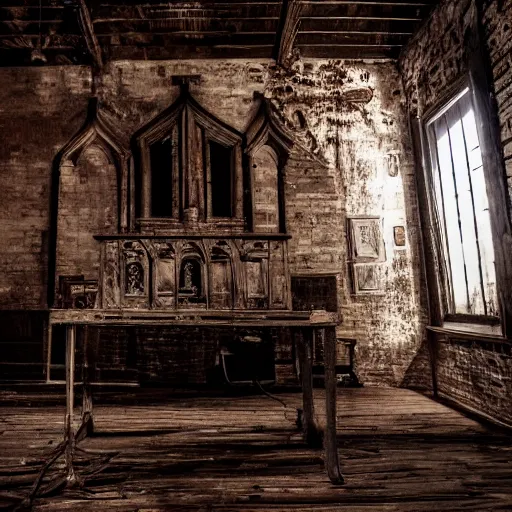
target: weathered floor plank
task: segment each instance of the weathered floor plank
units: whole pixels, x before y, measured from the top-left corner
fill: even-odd
[[[511,439],[413,391],[398,389],[364,388],[338,390],[338,445],[346,486],[331,486],[324,469],[322,451],[306,447],[296,424],[296,408],[302,404],[299,393],[282,393],[277,396],[287,407],[265,395],[225,396],[198,396],[191,393],[184,399],[159,390],[133,390],[124,398],[111,393],[100,393],[95,410],[97,435],[83,440],[80,446],[98,453],[96,474],[80,455],[76,467],[85,477],[85,488],[65,491],[35,501],[34,510],[51,512],[78,511],[147,511],[172,510],[271,512],[348,510],[352,512],[407,511],[512,510],[512,443]],[[27,493],[46,457],[62,437],[64,408],[48,400],[44,406],[29,405],[23,397],[0,393],[0,435],[0,509],[12,507]],[[320,421],[324,410],[323,390],[315,390],[315,408]],[[117,452],[115,456],[101,465],[101,451]],[[45,480],[53,479],[58,473],[57,465]],[[32,405],[37,402],[37,396],[31,396]]]

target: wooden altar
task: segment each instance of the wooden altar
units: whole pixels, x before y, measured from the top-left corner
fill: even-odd
[[[73,463],[77,441],[94,429],[94,413],[86,346],[83,352],[82,384],[83,388],[82,425],[76,433],[73,428],[73,415],[77,332],[87,345],[89,327],[182,328],[285,328],[291,331],[298,357],[303,394],[302,422],[305,439],[312,445],[324,444],[327,474],[333,483],[343,484],[336,447],[336,334],[337,314],[323,311],[294,311],[292,307],[291,277],[288,265],[288,239],[284,188],[286,163],[293,144],[293,138],[274,118],[270,104],[261,97],[259,109],[243,134],[213,116],[194,100],[189,91],[188,78],[183,77],[179,99],[135,133],[129,149],[117,138],[115,129],[104,117],[97,99],[93,98],[87,122],[79,133],[64,147],[56,161],[54,227],[55,261],[50,266],[50,280],[55,286],[49,320],[50,330],[61,325],[65,331],[66,410],[63,449],[66,456],[67,483],[78,482]],[[105,213],[84,224],[72,217],[77,191],[75,179],[90,172],[103,173],[103,186],[91,200],[105,208]],[[322,330],[318,337],[323,339],[326,398],[326,429],[322,434],[314,419],[312,363],[312,342],[314,330]],[[107,156],[107,166],[98,170],[98,163]]]

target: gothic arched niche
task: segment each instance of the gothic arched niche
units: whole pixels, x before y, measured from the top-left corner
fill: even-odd
[[[206,303],[204,273],[204,266],[202,261],[198,255],[186,255],[181,261],[179,275],[179,281],[178,296],[180,305],[202,305]]]
[[[117,171],[109,150],[98,144],[93,143],[84,149],[77,161],[76,168],[79,178],[79,190],[87,201],[91,209],[89,217],[86,221],[96,229],[96,233],[115,233],[117,229],[118,213],[118,186]]]
[[[280,221],[279,220],[279,201],[278,158],[274,150],[269,145],[263,145],[252,155],[253,215],[253,230],[256,232],[279,232]]]
[[[134,141],[140,157],[137,168],[137,214],[142,231],[147,227],[152,231],[156,225],[166,228],[179,227],[182,222],[195,224],[221,221],[233,225],[243,226],[243,181],[241,159],[242,134],[217,119],[198,104],[190,95],[187,88],[183,88],[179,99],[171,106],[135,134]]]
[[[49,272],[49,281],[58,285],[58,276],[71,276],[82,275],[87,279],[98,279],[100,252],[98,243],[93,237],[100,234],[112,234],[127,230],[128,221],[127,200],[127,163],[129,155],[118,142],[107,122],[99,113],[97,99],[93,98],[90,102],[86,120],[82,128],[64,147],[55,158],[52,179],[52,187]],[[49,303],[53,305],[53,288],[49,286]]]
[[[118,226],[118,179],[117,172],[111,153],[101,144],[94,141],[83,148],[76,158],[75,165],[69,158],[60,167],[60,176],[58,206],[57,272],[62,275],[74,275],[81,274],[89,278],[97,278],[100,261],[100,253],[98,243],[94,238],[95,235],[116,233]]]
[[[139,308],[147,308],[149,305],[148,299],[149,295],[149,260],[147,250],[141,241],[131,240],[123,243],[122,259],[123,263],[122,281],[123,285],[123,304],[126,307]]]
[[[261,103],[258,112],[247,129],[247,145],[246,152],[249,156],[251,184],[252,191],[251,195],[252,209],[250,217],[253,231],[260,232],[286,232],[284,185],[284,171],[293,143],[291,136],[283,126],[277,121],[268,100],[261,98]]]

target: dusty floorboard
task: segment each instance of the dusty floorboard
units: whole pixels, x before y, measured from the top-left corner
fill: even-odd
[[[361,389],[340,389],[338,402],[339,450],[347,485],[339,487],[331,485],[324,472],[322,451],[306,448],[296,426],[296,407],[300,407],[301,397],[299,393],[282,393],[278,396],[286,405],[263,395],[202,397],[192,394],[177,399],[158,390],[130,390],[125,398],[112,392],[99,396],[103,403],[95,408],[97,434],[80,442],[81,447],[100,452],[104,450],[118,452],[106,463],[86,466],[80,458],[77,465],[85,480],[84,490],[68,490],[35,501],[33,509],[39,511],[143,511],[176,510],[261,512],[346,510],[351,512],[396,511],[404,512],[512,510],[512,440],[468,418],[413,391],[398,389],[365,388]],[[62,431],[63,407],[49,402],[43,407],[28,404],[26,397],[0,392],[0,491],[0,509],[10,509],[27,493],[46,456],[59,441]],[[316,390],[317,414],[322,415],[323,391]],[[47,477],[45,485],[58,474],[56,468]]]

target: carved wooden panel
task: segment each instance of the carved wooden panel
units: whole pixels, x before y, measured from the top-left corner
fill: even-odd
[[[223,242],[219,242],[219,245],[214,246],[210,255],[210,270],[209,307],[216,309],[231,309],[233,306],[233,284],[232,267],[230,255],[220,245]],[[228,248],[226,243],[224,247]]]
[[[207,237],[193,240],[144,238],[133,240],[104,240],[103,273],[101,303],[103,308],[174,309],[208,308],[213,309],[291,309],[290,288],[286,257],[286,242],[275,240],[218,239]]]
[[[216,309],[231,309],[233,304],[232,289],[232,274],[230,260],[220,260],[218,261],[212,261],[210,271],[211,275],[210,296],[210,307]]]
[[[266,309],[269,305],[268,280],[268,241],[243,241],[241,248],[241,258],[243,262],[246,294],[246,304],[249,309]]]
[[[206,288],[204,263],[199,258],[192,256],[187,256],[180,261],[178,297],[179,305],[185,307],[204,307],[206,304]]]
[[[165,309],[174,307],[175,303],[176,269],[176,262],[175,253],[172,244],[164,242],[154,242],[154,246],[156,258],[155,259],[155,292],[154,302],[156,307]]]
[[[271,309],[284,309],[289,307],[289,276],[286,268],[285,251],[285,247],[283,243],[272,241],[270,243],[270,295],[271,299],[270,304]]]
[[[247,307],[253,309],[264,309],[268,308],[268,282],[267,278],[268,268],[268,259],[261,259],[245,262],[245,266],[247,285]]]
[[[105,244],[103,271],[103,308],[117,308],[121,307],[120,271],[119,250],[119,242],[115,240],[113,241],[107,241]]]
[[[132,308],[149,308],[149,266],[147,253],[142,243],[138,241],[126,241],[123,243],[122,274],[123,305]]]

